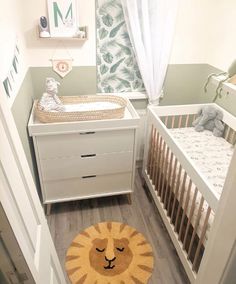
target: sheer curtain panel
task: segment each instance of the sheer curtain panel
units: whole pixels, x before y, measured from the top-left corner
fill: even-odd
[[[149,100],[149,104],[158,105],[169,61],[174,33],[178,7],[179,5],[179,0],[121,0],[123,8],[128,31],[136,56],[138,64],[143,80]]]

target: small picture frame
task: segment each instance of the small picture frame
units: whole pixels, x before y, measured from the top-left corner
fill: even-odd
[[[48,13],[49,21],[50,33],[51,37],[72,37],[76,35],[77,27],[78,27],[77,10],[77,5],[76,0],[47,0],[48,4]]]

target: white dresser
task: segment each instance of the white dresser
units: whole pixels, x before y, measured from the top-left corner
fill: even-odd
[[[56,123],[41,123],[36,120],[32,111],[28,125],[29,133],[33,138],[35,152],[43,199],[43,203],[46,205],[48,214],[52,203],[122,194],[129,194],[133,192],[135,169],[137,129],[139,122],[139,117],[132,105],[128,102],[124,118],[118,119]]]

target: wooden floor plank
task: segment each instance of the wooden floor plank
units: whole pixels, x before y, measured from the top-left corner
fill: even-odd
[[[186,284],[190,283],[186,275],[174,248],[155,205],[147,189],[143,189],[141,177],[137,172],[135,182],[135,192],[132,198],[132,204],[128,204],[128,199],[126,195],[120,196],[102,198],[57,204],[53,205],[51,215],[47,217],[51,233],[61,262],[64,268],[65,253],[71,242],[76,235],[85,228],[97,223],[110,220],[126,223],[134,227],[144,235],[152,246],[155,258],[155,264],[153,274],[148,284]]]

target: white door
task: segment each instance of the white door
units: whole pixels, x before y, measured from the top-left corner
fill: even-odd
[[[26,158],[12,115],[8,106],[6,97],[0,86],[0,201],[15,235],[34,280],[38,284],[47,284],[66,283],[52,239],[49,230],[45,216],[38,197],[36,189]]]

